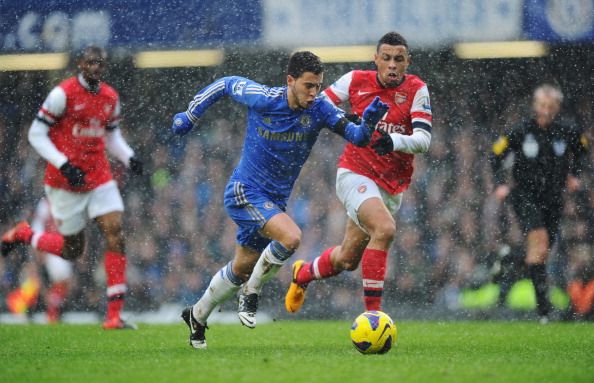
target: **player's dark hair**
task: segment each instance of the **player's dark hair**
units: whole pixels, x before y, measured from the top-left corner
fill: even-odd
[[[408,51],[408,44],[405,38],[400,34],[396,32],[389,32],[384,35],[379,39],[376,50],[377,49],[378,53],[381,45],[384,44],[395,46],[401,45],[406,47]]]
[[[105,49],[96,45],[90,45],[82,48],[77,51],[75,57],[75,61],[78,62],[83,59],[85,55],[90,54],[95,54],[101,57],[107,58],[107,53]]]
[[[290,56],[288,66],[287,73],[294,78],[299,78],[303,73],[307,72],[311,72],[317,75],[321,74],[324,70],[321,60],[318,56],[309,51],[298,51]]]

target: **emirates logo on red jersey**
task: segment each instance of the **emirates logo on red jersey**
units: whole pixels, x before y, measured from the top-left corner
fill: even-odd
[[[401,92],[395,92],[394,96],[394,100],[396,104],[401,104],[406,102],[407,100],[407,96],[405,93]]]

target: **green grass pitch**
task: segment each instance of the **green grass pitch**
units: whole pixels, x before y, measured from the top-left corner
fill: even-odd
[[[0,382],[8,382],[222,382],[472,382],[594,382],[594,323],[553,323],[544,326],[529,322],[399,322],[397,346],[386,355],[361,355],[352,347],[349,337],[350,323],[334,321],[277,321],[252,330],[236,325],[213,324],[207,332],[208,350],[194,350],[187,344],[188,328],[181,322],[177,325],[141,325],[138,331],[102,331],[98,325],[0,325]]]

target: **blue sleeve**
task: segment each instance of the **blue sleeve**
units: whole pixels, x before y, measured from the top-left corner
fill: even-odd
[[[323,103],[320,107],[325,120],[325,124],[330,130],[346,139],[348,141],[357,146],[364,146],[368,144],[371,137],[372,130],[366,127],[364,123],[356,124],[348,120],[345,113],[342,109],[335,106],[325,99]]]
[[[342,129],[348,120],[345,123],[346,117],[345,112],[341,109],[335,106],[325,98],[322,98],[322,103],[320,109],[325,121],[325,125],[332,131],[342,135]]]
[[[196,123],[199,117],[203,115],[207,109],[225,95],[229,95],[236,101],[251,107],[255,106],[267,96],[268,87],[259,84],[249,79],[237,76],[222,77],[198,92],[190,103],[186,114],[187,114],[192,123]]]

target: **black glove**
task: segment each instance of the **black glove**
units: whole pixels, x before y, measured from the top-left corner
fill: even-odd
[[[69,162],[65,162],[60,168],[60,171],[67,179],[71,187],[81,187],[85,185],[85,179],[84,181],[85,174],[80,168],[73,165]]]
[[[361,119],[357,114],[353,113],[346,113],[345,116],[345,118],[351,122],[352,122],[358,125],[361,124]]]
[[[131,157],[129,160],[129,167],[131,172],[135,175],[142,175],[143,173],[143,165],[142,161],[141,161],[135,157]]]
[[[394,149],[393,142],[389,134],[383,130],[377,129],[381,136],[374,140],[371,145],[373,149],[378,155],[382,156],[392,152]]]

